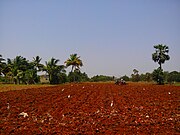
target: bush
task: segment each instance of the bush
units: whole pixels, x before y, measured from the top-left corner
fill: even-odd
[[[125,75],[120,78],[121,79],[122,79],[126,81],[129,81],[130,80],[128,76]]]
[[[85,82],[91,80],[87,77],[89,76],[85,73],[86,72],[82,73],[79,71],[75,71],[73,72],[69,72],[68,77],[68,81],[71,82]]]
[[[163,70],[159,68],[157,69],[156,69],[153,71],[152,76],[153,80],[157,82],[157,83],[161,85],[164,84],[164,79]]]
[[[113,81],[114,79],[114,77],[101,75],[95,75],[97,76],[93,76],[91,79],[92,82],[96,82],[103,81],[104,82],[109,81]]]
[[[168,83],[179,82],[180,82],[180,73],[176,72],[178,71],[172,71],[174,72],[170,72],[168,75],[167,80]]]

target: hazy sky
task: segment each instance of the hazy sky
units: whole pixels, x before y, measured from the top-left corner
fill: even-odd
[[[169,46],[170,54],[171,59],[163,65],[164,70],[170,71],[175,70],[180,71],[180,0],[0,0],[0,54],[2,54],[4,58],[15,58],[15,56],[20,55],[30,60],[34,57],[38,55],[42,58],[42,63],[43,63],[53,57],[60,59],[60,64],[64,64],[64,61],[68,58],[70,54],[76,53],[81,56],[84,65],[82,71],[87,73],[90,76],[99,74],[108,75],[113,75],[118,77],[125,74],[129,76],[132,74],[132,71],[135,67],[140,73],[151,72],[158,67],[158,64],[153,62],[151,56],[154,51],[153,46],[157,44],[165,44]]]

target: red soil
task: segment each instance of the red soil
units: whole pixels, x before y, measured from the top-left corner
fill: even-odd
[[[17,91],[0,92],[0,134],[4,135],[9,134],[87,134],[130,134],[128,135],[137,134],[158,134],[167,135],[180,134],[180,87],[176,86],[161,86],[146,84],[131,84],[120,86],[114,84],[102,83],[90,83],[84,84],[73,84],[42,88],[35,88]],[[28,113],[27,118],[20,115],[21,112]]]

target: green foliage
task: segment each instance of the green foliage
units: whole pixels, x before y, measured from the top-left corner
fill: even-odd
[[[149,82],[152,81],[152,74],[147,72],[145,75],[145,79],[146,77],[145,81]]]
[[[26,84],[34,84],[40,82],[40,78],[41,77],[37,76],[37,71],[33,69],[29,69],[25,71],[24,82],[25,80]]]
[[[88,78],[86,74],[83,78],[84,73],[83,75],[80,71],[80,67],[84,66],[83,65],[81,58],[80,60],[80,55],[78,58],[77,54],[71,54],[70,57],[71,58],[69,58],[64,62],[66,65],[66,67],[72,66],[71,72],[69,72],[68,77],[69,82],[79,82],[87,80],[87,79]]]
[[[67,73],[59,73],[58,76],[59,83],[58,81],[59,85],[60,84],[68,82],[68,78],[66,74]]]
[[[32,63],[36,70],[37,71],[43,71],[43,66],[44,68],[43,64],[40,63],[41,61],[43,59],[38,56],[35,57],[33,57],[33,59]]]
[[[70,66],[72,66],[72,71],[74,71],[73,73],[69,73],[69,76],[66,75],[65,65],[58,65],[59,60],[54,58],[51,58],[51,60],[47,62],[45,62],[45,67],[44,65],[40,63],[42,58],[38,57],[40,56],[33,57],[33,61],[30,62],[25,58],[21,56],[17,56],[13,59],[7,59],[7,63],[3,62],[5,61],[2,57],[2,55],[0,55],[0,81],[3,81],[7,83],[24,84],[34,84],[40,82],[40,77],[36,74],[41,71],[45,71],[48,75],[48,78],[45,79],[49,80],[50,84],[55,84],[64,83],[69,81],[71,82],[76,81],[80,82],[81,81],[88,81],[89,79],[86,73],[81,73],[80,71],[80,67],[83,66],[82,61],[77,55],[78,54],[72,54],[69,59],[65,62],[67,67]]]
[[[138,77],[140,77],[140,81],[142,81],[151,82],[152,80],[152,74],[147,72],[148,73],[142,74]]]
[[[80,67],[84,66],[83,65],[81,58],[80,60],[80,55],[78,58],[77,54],[72,54],[71,53],[70,58],[67,58],[69,59],[65,61],[66,67],[72,66],[71,72],[73,72],[73,69],[75,71],[76,70],[80,70]]]
[[[162,69],[162,64],[166,62],[164,61],[166,61],[170,59],[170,56],[168,54],[169,50],[168,46],[161,44],[156,45],[154,46],[155,50],[155,53],[152,54],[152,58],[154,62],[159,62],[157,63],[161,66],[158,68]]]
[[[6,63],[3,69],[3,73],[4,77],[3,77],[4,82],[9,83],[13,83],[18,84],[22,83],[23,84],[32,84],[37,83],[39,82],[39,78],[37,74],[37,72],[35,66],[32,62],[30,62],[25,58],[21,56],[17,56],[13,59],[7,59],[7,65]]]
[[[176,82],[180,82],[180,72],[174,71],[173,71],[169,73],[167,78],[167,82],[170,83]]]
[[[153,80],[157,82],[157,83],[161,85],[164,84],[164,75],[163,71],[159,66],[159,68],[154,70],[152,74],[152,76]]]
[[[168,82],[167,79],[168,81],[169,72],[168,71],[164,71],[163,73],[164,83],[168,83]]]
[[[81,81],[80,74],[81,73],[75,72],[69,72],[68,77],[68,81],[71,82],[80,82]]]
[[[163,63],[166,63],[164,62],[170,59],[170,56],[168,54],[169,50],[168,46],[161,44],[159,44],[154,46],[155,50],[155,53],[152,54],[152,58],[154,62],[158,62],[159,66],[159,68],[154,70],[152,74],[153,80],[157,82],[159,84],[164,84],[164,81],[167,80],[167,74],[169,73],[163,73],[162,66]]]
[[[92,82],[98,82],[102,81],[103,82],[110,81],[114,81],[114,77],[101,75],[95,75],[97,76],[93,76],[91,79]]]
[[[146,81],[146,75],[144,74],[140,74],[139,79],[140,77],[140,81]]]
[[[5,77],[1,76],[0,77],[0,82],[6,82],[6,81]]]
[[[60,79],[64,79],[66,78],[64,74],[62,74],[66,72],[65,70],[65,66],[63,65],[58,65],[56,64],[60,61],[58,59],[52,58],[51,59],[51,60],[47,62],[46,60],[46,66],[44,66],[44,71],[46,71],[48,73],[49,77],[50,84],[57,84],[61,82],[63,82],[65,81]]]
[[[140,81],[140,76],[138,72],[140,72],[136,69],[133,69],[133,74],[131,75],[131,79],[133,82],[137,82]]]
[[[8,59],[7,68],[5,75],[11,79],[12,77],[13,82],[16,84],[24,83],[26,82],[25,79],[26,70],[31,69],[33,68],[31,64],[26,60],[27,59],[21,56],[16,56],[15,58],[11,60],[12,59]]]
[[[76,55],[78,54],[71,54],[69,59],[65,62],[66,66],[62,65],[58,65],[59,60],[54,58],[51,58],[51,60],[45,63],[45,67],[44,65],[40,63],[42,58],[38,56],[34,57],[32,61],[28,61],[27,59],[21,56],[17,56],[13,59],[7,59],[7,63],[2,57],[2,55],[0,55],[0,81],[2,82],[20,84],[32,84],[39,83],[40,81],[40,77],[36,74],[41,71],[46,71],[48,78],[44,77],[48,81],[49,79],[50,84],[58,84],[68,82],[80,82],[91,81],[95,82],[104,81],[102,82],[109,81],[114,81],[114,77],[109,76],[99,75],[93,76],[90,80],[86,73],[81,73],[80,69],[83,65],[82,61],[79,56]],[[167,82],[169,83],[180,82],[180,72],[175,71],[168,73],[170,72],[163,72],[161,65],[162,64],[167,60],[171,59],[170,58],[167,54],[169,52],[169,48],[165,45],[158,45],[153,47],[157,50],[156,51],[153,55],[152,53],[152,59],[160,65],[159,69],[155,69],[152,73],[148,73],[139,75],[139,71],[136,69],[133,70],[133,73],[130,78],[126,75],[121,77],[120,79],[127,81],[131,80],[135,82],[142,81],[147,81],[149,82],[153,80],[157,82],[159,84],[163,84]],[[69,72],[67,76],[65,68],[71,66],[72,66],[71,72]]]
[[[129,81],[131,79],[127,76],[125,75],[119,78],[122,79],[125,81]]]
[[[69,72],[68,77],[69,82],[84,82],[89,81],[89,77],[88,76],[85,72],[83,73],[82,73],[78,70],[73,71],[75,72]]]

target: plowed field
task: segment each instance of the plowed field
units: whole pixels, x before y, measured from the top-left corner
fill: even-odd
[[[50,87],[34,88],[21,90],[2,92],[0,94],[0,135],[15,134],[15,135],[24,134],[64,134],[62,135],[71,134],[130,134],[128,135],[137,134],[156,134],[169,135],[180,134],[180,86],[161,86],[149,84],[131,84],[120,86],[110,83],[84,83],[80,84],[69,84]]]

